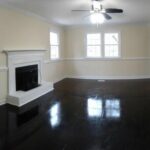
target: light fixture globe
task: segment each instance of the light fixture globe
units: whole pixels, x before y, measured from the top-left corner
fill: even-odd
[[[90,18],[91,22],[94,24],[100,24],[104,23],[105,19],[105,17],[100,13],[95,13],[91,15]]]

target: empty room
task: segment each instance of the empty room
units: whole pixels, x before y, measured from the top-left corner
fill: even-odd
[[[150,150],[150,47],[150,0],[44,0],[0,0],[0,150]]]

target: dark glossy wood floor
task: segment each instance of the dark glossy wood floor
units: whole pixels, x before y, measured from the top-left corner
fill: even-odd
[[[129,80],[103,81],[99,82],[96,80],[65,79],[60,82],[55,84],[55,90],[36,100],[20,108],[13,107],[9,105],[1,106],[0,109],[0,150],[150,150],[150,80]]]

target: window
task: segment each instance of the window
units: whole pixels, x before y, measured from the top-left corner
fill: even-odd
[[[105,57],[119,57],[119,37],[118,33],[105,33],[105,37],[104,42],[105,40],[104,53]]]
[[[87,57],[90,58],[98,58],[102,57],[109,58],[116,58],[120,56],[120,42],[119,33],[106,33],[102,34],[98,33],[93,33],[95,34],[87,34]]]
[[[101,55],[101,35],[99,34],[87,34],[87,57],[94,57],[92,58],[96,57],[100,57]]]
[[[56,33],[50,32],[50,58],[53,59],[58,59],[59,57],[59,43],[58,34]]]

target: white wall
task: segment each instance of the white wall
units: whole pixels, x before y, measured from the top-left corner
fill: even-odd
[[[66,46],[65,48],[67,52],[67,58],[72,58],[68,62],[70,63],[66,63],[68,70],[68,76],[80,77],[93,78],[125,78],[146,77],[148,74],[147,65],[148,67],[148,60],[145,58],[149,57],[148,54],[148,45],[149,43],[148,38],[149,34],[148,31],[148,27],[144,25],[122,25],[118,26],[104,26],[106,27],[100,26],[99,28],[93,27],[72,27],[68,28],[65,30],[66,42]],[[86,56],[86,44],[85,40],[86,36],[87,33],[100,32],[114,32],[112,31],[116,31],[121,33],[121,59],[105,60],[90,60],[85,58]]]

